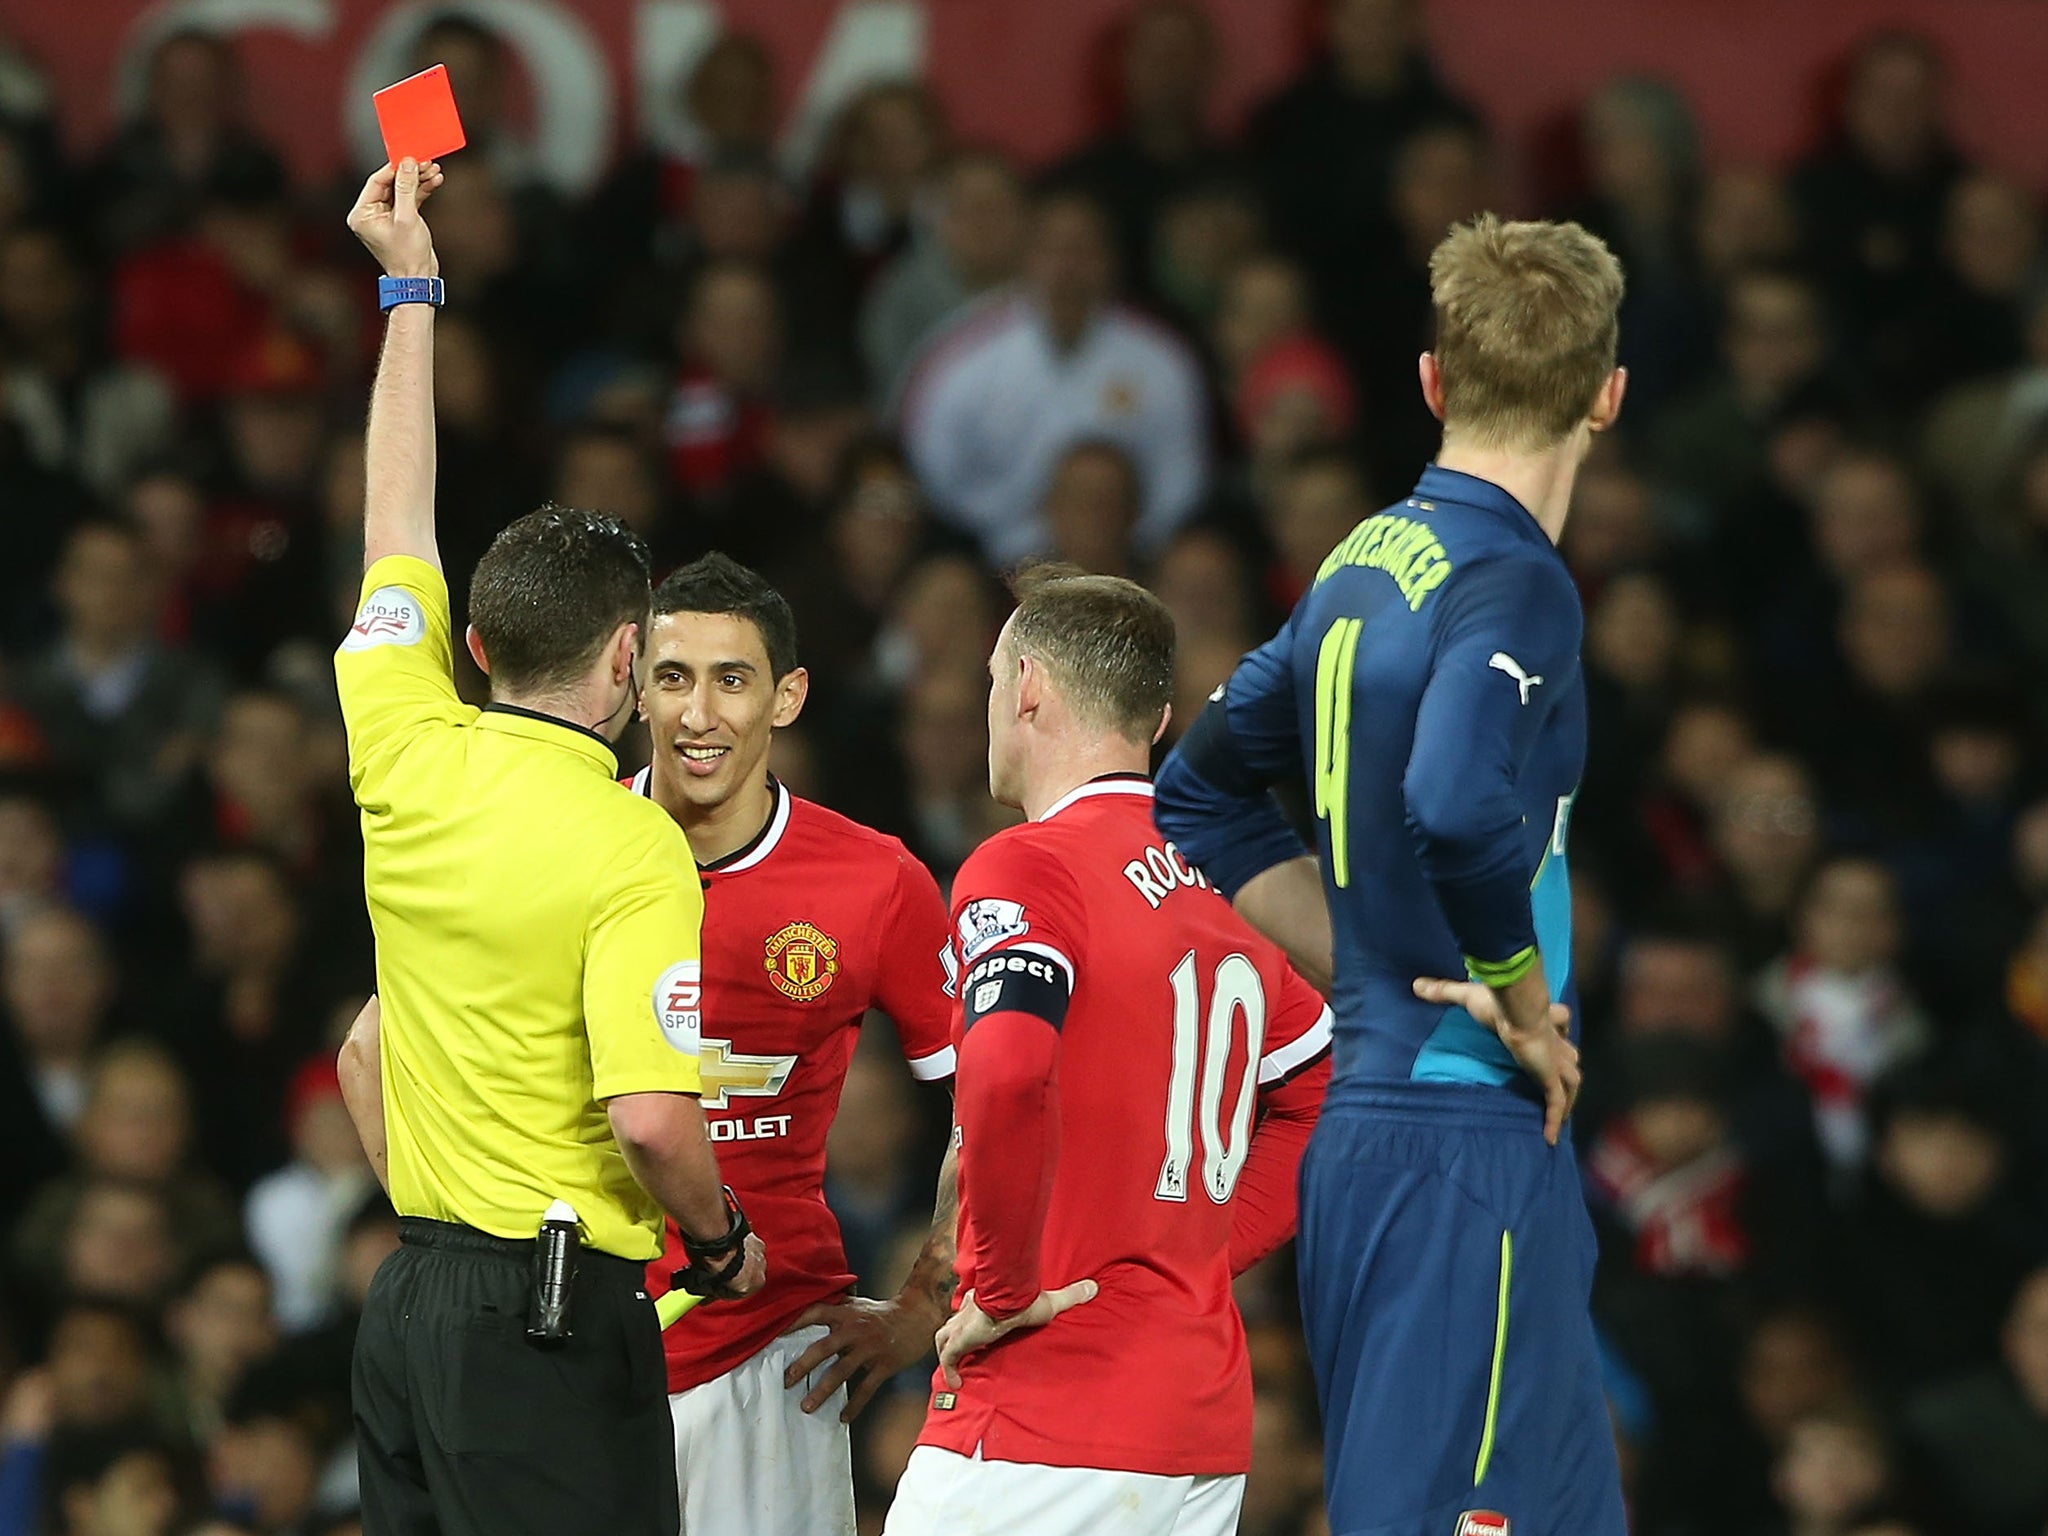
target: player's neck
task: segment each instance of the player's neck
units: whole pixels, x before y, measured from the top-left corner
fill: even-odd
[[[1575,433],[1551,449],[1535,452],[1463,444],[1447,437],[1435,461],[1441,467],[1485,480],[1508,492],[1530,513],[1553,544],[1559,543],[1564,528],[1577,472],[1586,452],[1581,433]]]
[[[742,788],[716,805],[704,806],[692,803],[656,769],[650,773],[650,796],[673,816],[686,833],[693,855],[699,865],[714,864],[747,846],[761,833],[775,810],[775,792],[765,769],[748,776]]]
[[[1063,756],[1060,760],[1045,764],[1026,785],[1021,807],[1028,819],[1034,821],[1072,792],[1093,780],[1111,774],[1149,775],[1150,766],[1149,750],[1120,742],[1094,743],[1089,749]]]

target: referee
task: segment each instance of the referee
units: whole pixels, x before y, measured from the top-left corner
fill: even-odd
[[[661,1347],[643,1266],[660,1255],[664,1208],[685,1233],[689,1289],[734,1298],[761,1285],[763,1252],[720,1182],[698,1103],[700,885],[684,835],[657,805],[619,790],[610,738],[633,713],[635,665],[649,612],[649,557],[639,540],[609,517],[545,507],[501,531],[474,572],[466,645],[492,684],[483,712],[461,703],[452,684],[452,617],[434,535],[433,316],[442,294],[431,237],[417,207],[440,183],[439,167],[406,161],[370,177],[348,223],[386,270],[378,290],[389,320],[369,414],[363,600],[335,661],[363,833],[365,889],[377,940],[381,1021],[376,1052],[344,1051],[355,1085],[382,1080],[359,1124],[401,1216],[402,1247],[378,1273],[365,1305],[353,1370],[364,1528],[369,1535],[675,1536],[679,1519]],[[573,1263],[565,1314],[537,1252]],[[572,1236],[567,1255],[535,1238],[550,1210]]]

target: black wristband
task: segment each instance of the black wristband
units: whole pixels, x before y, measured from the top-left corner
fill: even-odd
[[[730,1186],[721,1186],[729,1223],[726,1232],[714,1239],[696,1239],[678,1229],[688,1264],[672,1274],[671,1287],[707,1297],[728,1294],[727,1288],[743,1269],[746,1261],[745,1243],[752,1229]]]

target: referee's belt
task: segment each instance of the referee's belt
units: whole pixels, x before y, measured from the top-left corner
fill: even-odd
[[[406,1246],[476,1257],[499,1259],[531,1267],[537,1240],[499,1237],[462,1224],[421,1217],[399,1217],[399,1237]],[[578,1252],[578,1266],[596,1265],[601,1273],[641,1283],[649,1261],[629,1259],[586,1247]]]

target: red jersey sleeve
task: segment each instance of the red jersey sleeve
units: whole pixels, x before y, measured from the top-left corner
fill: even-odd
[[[1059,1036],[1076,979],[1081,903],[1073,878],[1057,860],[1018,837],[985,844],[963,867],[955,883],[955,922],[960,964],[960,1055],[956,1102],[965,1239],[962,1270],[971,1277],[977,1304],[1000,1320],[1028,1308],[1042,1288],[1040,1247],[1058,1160],[1061,1126],[1058,1085]]]
[[[1297,1177],[1300,1161],[1314,1127],[1330,1077],[1331,1014],[1321,995],[1281,960],[1279,984],[1259,1069],[1259,1117],[1232,1202],[1230,1268],[1237,1275],[1268,1255],[1294,1234],[1297,1220]]]
[[[914,1076],[921,1081],[942,1081],[955,1075],[955,1052],[951,1036],[953,996],[957,992],[947,910],[932,874],[915,856],[899,848],[895,885],[881,931],[875,1001],[895,1024],[902,1049]]]

